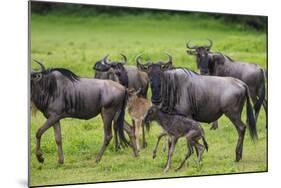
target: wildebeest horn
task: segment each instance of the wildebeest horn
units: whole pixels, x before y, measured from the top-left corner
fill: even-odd
[[[104,57],[102,60],[105,64],[109,64],[108,59],[109,54],[108,54],[105,56]]]
[[[209,45],[205,46],[205,47],[210,49],[211,48],[213,43],[212,40],[208,39],[207,40],[209,41]]]
[[[137,56],[136,59],[136,63],[139,64],[144,65],[142,66],[147,66],[151,65],[151,62],[146,62],[148,63],[142,64],[140,61],[140,57],[141,59],[142,54],[141,54]]]
[[[186,47],[189,49],[196,49],[198,47],[196,46],[191,46],[188,44],[192,41],[188,41],[186,44]]]
[[[165,64],[172,63],[172,57],[169,53],[165,53],[168,57],[169,58],[167,62],[165,62],[167,63]]]
[[[124,54],[120,53],[120,54],[123,58],[123,62],[121,63],[126,64],[127,62],[127,58]]]
[[[34,59],[32,60],[39,64],[41,68],[40,72],[47,70],[45,68],[45,66],[39,61]]]
[[[143,54],[139,54],[136,58],[136,60],[137,64],[141,64],[140,59],[142,55]]]

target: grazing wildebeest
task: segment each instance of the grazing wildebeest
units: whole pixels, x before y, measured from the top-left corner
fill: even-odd
[[[75,118],[88,120],[100,114],[101,113],[104,126],[104,139],[103,144],[96,158],[96,162],[99,162],[107,146],[112,138],[112,121],[117,128],[120,138],[124,144],[128,144],[124,134],[123,127],[126,98],[126,90],[122,85],[110,80],[101,80],[90,78],[83,78],[79,77],[69,70],[62,68],[58,68],[46,69],[42,63],[36,61],[42,69],[38,71],[31,70],[31,100],[39,111],[40,110],[47,119],[43,126],[39,128],[36,134],[36,155],[39,162],[43,163],[44,161],[40,145],[42,136],[46,130],[53,126],[55,133],[55,138],[58,149],[59,158],[58,162],[62,164],[64,161],[62,146],[60,120],[64,118]],[[134,154],[137,155],[134,139],[130,139]],[[115,139],[117,139],[117,135],[115,135]],[[130,133],[129,136],[133,136]]]
[[[193,147],[195,148],[198,158],[199,162],[201,161],[203,152],[205,148],[208,152],[208,145],[204,136],[204,131],[198,122],[186,117],[178,115],[172,115],[162,112],[158,106],[152,106],[148,111],[144,119],[147,124],[151,121],[155,121],[162,127],[165,132],[161,134],[158,138],[156,145],[153,151],[153,158],[155,158],[158,145],[160,140],[166,133],[169,137],[168,144],[169,149],[168,150],[168,156],[165,169],[164,168],[164,173],[166,173],[170,167],[171,163],[171,159],[177,142],[180,137],[186,137],[188,151],[184,159],[180,165],[176,170],[179,170],[184,165],[186,160],[193,154]],[[202,138],[204,146],[198,142]]]
[[[152,91],[152,103],[161,106],[161,110],[173,114],[177,114],[186,116],[200,122],[204,122],[209,123],[218,120],[223,114],[227,116],[234,125],[238,133],[238,140],[236,150],[236,161],[241,160],[242,156],[243,144],[246,126],[241,119],[241,115],[246,98],[247,110],[247,116],[250,134],[253,140],[257,139],[256,125],[252,107],[250,102],[248,86],[243,82],[237,79],[229,77],[206,76],[200,75],[187,69],[181,68],[176,68],[170,69],[172,62],[171,56],[168,62],[164,63],[162,62],[141,64],[138,57],[137,61],[139,69],[147,72],[150,79],[150,83]]]
[[[139,96],[146,98],[147,96],[148,86],[149,82],[147,74],[143,72],[138,70],[135,66],[129,66],[124,64],[128,61],[125,55],[121,54],[123,58],[123,60],[118,62],[113,62],[109,63],[107,57],[108,59],[108,55],[106,56],[102,59],[96,62],[93,68],[95,71],[95,78],[102,79],[108,79],[113,80],[119,82],[119,80],[116,74],[115,73],[117,68],[121,67],[121,65],[124,67],[127,73],[128,77],[128,88],[137,90],[141,87],[141,93],[140,91]]]
[[[145,148],[147,144],[146,143],[145,137],[144,122],[144,117],[147,111],[152,105],[151,101],[148,100],[142,97],[139,97],[138,95],[141,90],[135,91],[134,89],[129,89],[128,92],[128,97],[127,108],[128,112],[132,119],[132,123],[135,131],[136,144],[138,151],[140,148],[139,140],[140,138],[140,128],[142,128],[142,147]]]
[[[205,75],[209,75],[227,77],[233,77],[243,81],[248,85],[250,91],[250,95],[254,105],[256,123],[258,118],[261,106],[263,105],[266,115],[266,123],[267,121],[267,101],[265,97],[265,85],[266,80],[264,71],[258,64],[236,61],[227,56],[220,53],[213,53],[209,51],[212,45],[212,41],[210,39],[210,45],[204,46],[190,46],[188,42],[186,45],[189,50],[188,51],[189,54],[197,55],[196,56],[197,67],[200,69],[200,74]]]

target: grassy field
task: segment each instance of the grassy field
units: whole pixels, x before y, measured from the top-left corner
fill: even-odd
[[[195,59],[185,53],[185,43],[189,40],[195,40],[199,43],[205,43],[202,39],[209,38],[214,41],[213,51],[220,51],[236,59],[257,63],[266,68],[266,33],[254,31],[235,24],[221,22],[207,17],[189,16],[153,17],[148,15],[136,16],[109,17],[105,15],[94,17],[50,16],[31,15],[31,57],[43,61],[46,67],[62,67],[67,68],[81,76],[90,77],[94,75],[92,67],[95,62],[106,54],[110,54],[111,59],[118,58],[120,52],[127,55],[129,64],[135,64],[134,58],[140,53],[144,53],[144,57],[154,60],[167,59],[163,52],[168,52],[173,56],[174,64],[196,70]],[[195,155],[190,158],[188,165],[178,172],[173,171],[184,157],[187,150],[184,140],[180,140],[176,148],[172,163],[172,169],[166,174],[162,174],[162,170],[165,164],[167,154],[159,149],[157,159],[152,160],[152,149],[156,141],[156,137],[161,131],[157,124],[153,122],[151,130],[147,137],[148,141],[148,147],[140,152],[140,157],[134,158],[130,149],[125,149],[115,152],[112,140],[99,164],[95,164],[95,157],[103,141],[103,126],[100,116],[88,121],[73,119],[61,120],[65,165],[57,165],[57,153],[53,130],[49,130],[42,136],[42,149],[45,159],[45,164],[38,163],[35,156],[35,133],[45,120],[40,112],[36,117],[31,117],[30,134],[31,151],[30,156],[30,182],[32,186],[71,183],[107,181],[167,177],[184,176],[263,171],[267,171],[267,135],[265,127],[265,114],[262,110],[257,126],[259,139],[254,145],[246,131],[243,158],[239,163],[234,162],[237,137],[236,130],[229,120],[224,117],[219,120],[219,129],[210,132],[208,124],[204,125],[207,140],[209,144],[209,153],[204,153],[202,165],[197,164]],[[37,64],[32,64],[32,68],[36,68]],[[131,120],[126,114],[126,120]]]

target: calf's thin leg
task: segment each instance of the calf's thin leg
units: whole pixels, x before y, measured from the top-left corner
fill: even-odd
[[[163,136],[167,136],[167,133],[166,132],[162,132],[158,137],[157,142],[153,150],[153,160],[156,156],[156,155],[158,147],[160,141]]]
[[[164,173],[166,173],[169,169],[171,165],[171,160],[175,147],[177,140],[177,138],[175,136],[171,136],[171,141],[170,141],[171,143],[169,145],[168,156],[166,166],[163,172]]]
[[[43,155],[41,149],[41,137],[47,129],[48,129],[52,126],[58,121],[59,121],[60,117],[58,116],[50,116],[46,121],[43,126],[38,129],[36,135],[36,154],[37,160],[41,163],[45,162],[44,161]]]
[[[196,135],[196,131],[194,130],[192,130],[188,132],[185,137],[186,137],[186,140],[188,151],[184,159],[181,163],[179,167],[175,170],[177,171],[182,168],[188,158],[193,154],[193,150],[194,142],[193,140]]]
[[[56,122],[58,123],[55,123],[53,127],[54,129],[55,136],[55,140],[57,145],[58,151],[58,163],[62,164],[64,163],[64,159],[62,146],[62,142],[61,129],[60,122]]]
[[[197,141],[195,143],[195,147],[197,151],[198,149],[198,155],[197,155],[199,163],[201,160],[202,162],[202,157],[204,150],[205,147]]]
[[[147,145],[145,137],[145,133],[144,122],[145,121],[141,120],[142,134],[142,148],[146,148]]]
[[[139,120],[135,120],[135,125],[136,123],[135,130],[136,144],[138,152],[140,149],[140,128],[141,124],[140,126],[141,122]]]

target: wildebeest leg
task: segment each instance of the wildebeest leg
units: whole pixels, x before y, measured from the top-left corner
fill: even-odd
[[[103,121],[104,127],[104,139],[102,147],[101,147],[99,152],[97,156],[96,157],[96,162],[98,163],[100,161],[103,154],[106,148],[110,142],[112,138],[112,121],[114,117],[115,113],[115,110],[111,109],[102,109],[102,113],[101,113]]]
[[[143,136],[142,141],[142,148],[145,148],[147,145],[145,137],[145,131],[144,122],[145,121],[141,120],[142,134],[142,138]]]
[[[156,157],[157,149],[160,141],[162,137],[167,135],[167,133],[166,132],[162,132],[158,137],[157,142],[153,150],[153,159]]]
[[[185,163],[188,158],[193,154],[193,146],[192,141],[189,141],[188,137],[187,140],[188,151],[184,159],[181,163],[179,167],[175,169],[177,170],[174,171],[177,171],[181,169]]]
[[[236,160],[237,162],[241,160],[242,159],[243,143],[246,129],[246,125],[242,122],[241,117],[241,113],[235,112],[230,112],[232,113],[227,113],[226,115],[232,122],[236,128],[238,135],[238,139],[236,149]]]
[[[210,130],[214,130],[218,128],[218,120],[213,122],[211,127]]]
[[[125,120],[124,123],[124,130],[128,135],[130,139],[130,146],[132,147],[134,154],[135,157],[138,156],[138,153],[136,145],[135,132],[135,127],[130,126]]]
[[[204,150],[204,146],[197,141],[195,143],[195,147],[198,151],[198,155],[197,155],[199,163],[202,159],[202,157]]]
[[[164,173],[166,173],[169,169],[171,165],[171,160],[175,147],[177,140],[177,138],[175,136],[171,136],[171,143],[169,145],[168,156],[166,166],[163,172]]]
[[[118,139],[118,131],[117,124],[114,123],[114,135],[115,147],[115,151],[117,151],[121,149]]]
[[[135,128],[135,132],[136,142],[137,149],[139,152],[140,148],[140,142],[139,144],[140,140],[139,142],[140,138],[140,130],[139,130],[141,125],[139,124],[141,123],[140,120],[135,120],[135,126],[136,124]]]
[[[55,140],[57,145],[58,151],[58,163],[62,164],[64,163],[64,159],[62,146],[62,142],[61,129],[60,122],[56,122],[58,123],[55,123],[54,127],[53,125],[55,136]]]
[[[48,129],[52,126],[58,121],[59,121],[60,117],[58,116],[50,116],[44,124],[44,125],[37,130],[36,137],[37,142],[36,143],[36,154],[37,160],[41,163],[45,162],[44,161],[43,155],[41,149],[41,137],[47,129]]]

